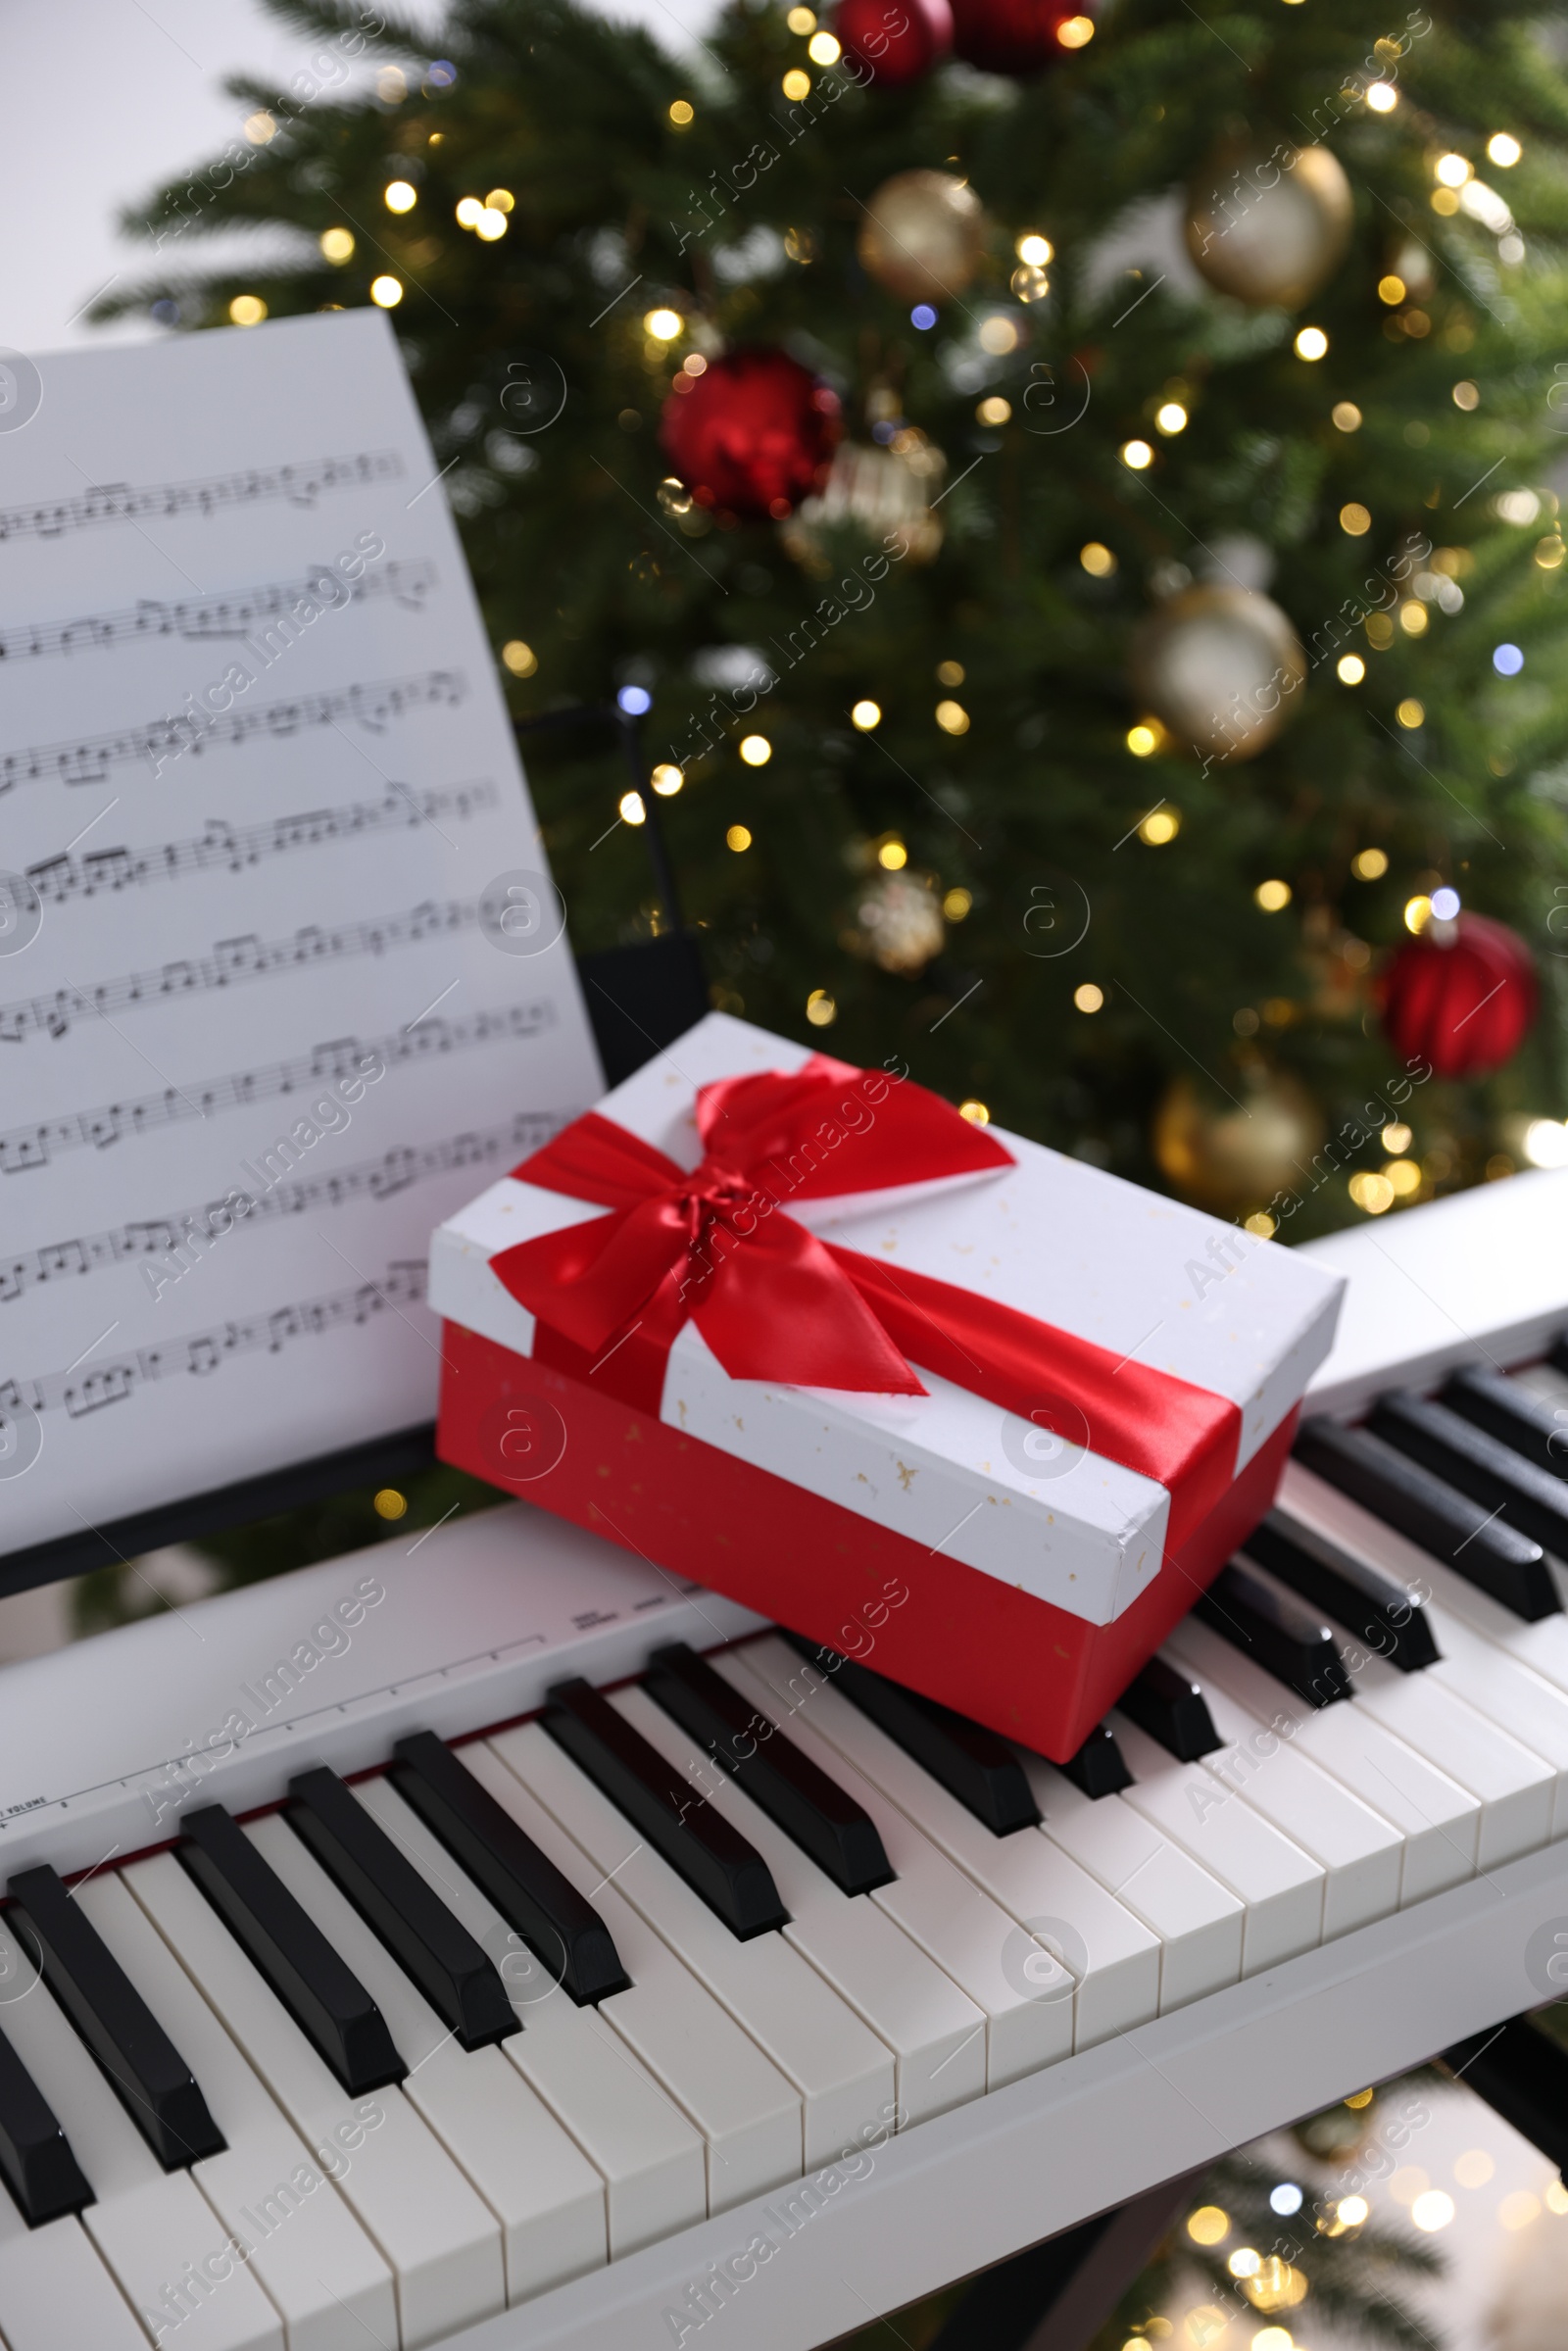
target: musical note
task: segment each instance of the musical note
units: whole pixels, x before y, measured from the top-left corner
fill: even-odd
[[[332,566],[323,564],[292,580],[166,603],[141,598],[135,605],[107,612],[0,630],[0,661],[107,650],[171,635],[199,643],[244,638],[254,626],[294,614],[302,600],[338,607],[386,595],[408,611],[423,611],[438,578],[434,564],[428,559],[394,560],[367,567],[358,580],[350,581]]]
[[[51,781],[76,786],[103,784],[116,766],[146,761],[155,780],[187,752],[200,755],[215,747],[237,747],[260,735],[285,740],[302,728],[333,725],[348,717],[374,734],[416,709],[436,705],[456,706],[466,694],[466,682],[459,670],[435,670],[414,677],[309,693],[289,702],[243,706],[221,713],[171,714],[130,729],[0,755],[0,794],[24,783]]]
[[[55,906],[129,887],[178,879],[215,870],[241,871],[267,857],[425,822],[464,821],[498,805],[499,793],[493,781],[479,780],[428,791],[392,790],[383,798],[276,817],[241,828],[212,817],[201,835],[140,850],[119,847],[84,853],[78,859],[64,852],[27,867],[26,876],[43,901]]]
[[[293,1174],[266,1190],[253,1182],[238,1184],[220,1199],[89,1235],[50,1244],[0,1262],[0,1303],[11,1302],[40,1285],[167,1254],[187,1245],[202,1251],[228,1232],[246,1231],[312,1209],[340,1207],[359,1200],[387,1201],[422,1181],[498,1162],[509,1165],[542,1148],[564,1124],[568,1114],[522,1110],[503,1125],[465,1133],[420,1146],[393,1146],[380,1155],[320,1173]]]
[[[274,1351],[302,1337],[323,1335],[360,1324],[386,1309],[398,1309],[424,1300],[427,1267],[422,1259],[390,1262],[380,1282],[361,1284],[289,1306],[231,1321],[153,1347],[134,1350],[90,1372],[52,1373],[30,1380],[8,1380],[0,1391],[0,1404],[13,1412],[24,1406],[37,1413],[63,1408],[74,1420],[128,1399],[141,1388],[179,1375],[210,1377],[240,1354]]]
[[[170,519],[197,512],[207,518],[218,513],[274,501],[309,507],[324,492],[363,487],[402,478],[405,469],[397,451],[387,450],[348,457],[289,463],[278,466],[250,468],[210,479],[134,487],[127,484],[107,485],[48,504],[0,511],[0,541],[23,537],[57,538],[69,531],[147,518]]]
[[[334,1074],[334,1054],[341,1065],[346,1051],[352,1051],[362,1066],[377,1053],[388,1069],[449,1053],[471,1050],[508,1039],[534,1039],[555,1025],[555,1004],[547,1000],[487,1010],[460,1019],[428,1018],[370,1044],[322,1046],[295,1058],[159,1093],[0,1133],[0,1174],[12,1175],[44,1166],[61,1153],[83,1148],[107,1149],[122,1138],[127,1123],[135,1136],[291,1093]]]
[[[150,1003],[220,989],[296,970],[303,966],[383,954],[389,949],[419,944],[433,936],[459,934],[473,927],[479,917],[476,902],[422,903],[410,911],[327,929],[310,924],[284,940],[265,943],[254,936],[218,943],[206,957],[175,959],[149,971],[117,976],[85,988],[67,986],[48,995],[0,1005],[0,1044],[22,1042],[29,1035],[46,1034],[57,1041],[68,1034],[72,1021],[87,1015],[122,1012]]]

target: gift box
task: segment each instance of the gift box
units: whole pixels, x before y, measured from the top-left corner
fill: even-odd
[[[1342,1280],[1283,1248],[958,1112],[912,1082],[901,1061],[862,1071],[715,1012],[435,1233],[428,1295],[446,1322],[438,1446],[443,1458],[864,1662],[1059,1761],[1068,1759],[1271,1502],[1307,1381],[1332,1342]]]

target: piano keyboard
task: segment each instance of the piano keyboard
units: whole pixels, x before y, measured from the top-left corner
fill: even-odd
[[[1568,1344],[1516,1370],[1501,1317],[1420,1394],[1392,1377],[1359,1397],[1360,1424],[1308,1417],[1274,1510],[1071,1766],[1062,1770],[881,1681],[863,1632],[822,1651],[520,1505],[137,1626],[0,1675],[0,2344],[10,2351],[176,2343],[193,2351],[346,2351],[349,2345],[623,2345],[641,2328],[682,2344],[743,2294],[747,2345],[805,2347],[1363,2082],[1550,1994],[1526,1958],[1531,1935],[1568,1925]],[[809,2226],[823,2255],[773,2262]]]

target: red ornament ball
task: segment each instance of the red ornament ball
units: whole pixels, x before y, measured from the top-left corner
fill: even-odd
[[[920,78],[952,51],[954,40],[954,13],[949,0],[841,0],[834,26],[845,53],[884,87],[900,86]]]
[[[742,348],[710,363],[701,376],[680,376],[662,411],[661,441],[669,461],[699,505],[737,515],[786,517],[798,503],[825,481],[832,452],[843,431],[838,394],[788,354],[771,348]]]
[[[1488,1076],[1510,1059],[1533,1024],[1539,997],[1537,973],[1527,946],[1513,930],[1485,916],[1464,912],[1448,922],[1436,921],[1400,947],[1382,977],[1380,992],[1384,1028],[1396,1050],[1408,1060],[1423,1056],[1440,1079],[1461,1079]]]
[[[1092,38],[1099,0],[952,0],[955,28],[954,44],[956,55],[970,65],[986,71],[1017,76],[1033,74],[1083,46]]]

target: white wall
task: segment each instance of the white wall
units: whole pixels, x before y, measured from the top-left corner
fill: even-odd
[[[241,70],[284,87],[318,46],[268,16],[258,0],[0,0],[0,345],[35,354],[104,337],[79,315],[109,282],[134,283],[154,269],[153,254],[116,232],[117,212],[227,144],[248,110],[223,94],[222,80]],[[710,11],[705,0],[614,0],[605,13],[642,20],[676,48],[685,45],[684,24],[700,26]],[[443,11],[438,0],[393,0],[397,14],[430,28],[433,55]],[[237,248],[190,239],[197,267]],[[135,339],[160,331],[142,318],[110,331]]]

